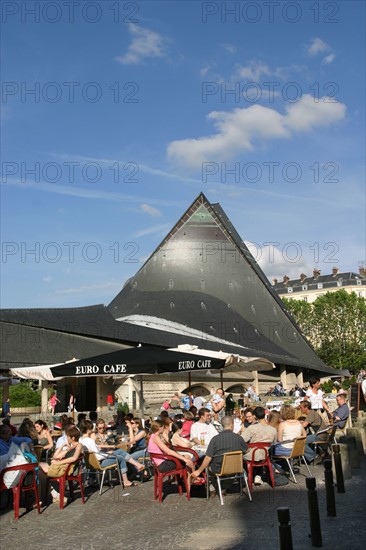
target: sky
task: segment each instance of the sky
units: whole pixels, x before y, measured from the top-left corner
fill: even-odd
[[[356,271],[365,263],[365,5],[364,1],[289,2],[109,1],[97,2],[49,1],[2,1],[1,6],[2,47],[1,152],[1,308],[67,307],[109,303],[129,278],[134,275],[201,191],[214,203],[219,202],[269,279],[298,278],[302,272],[310,276],[316,266],[325,275],[335,266],[342,271]]]

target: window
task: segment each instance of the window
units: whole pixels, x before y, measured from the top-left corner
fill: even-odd
[[[307,291],[308,288],[307,285],[303,285],[302,288],[303,291]]]
[[[292,293],[293,292],[293,288],[290,287],[286,290],[288,290],[288,293]]]
[[[323,288],[323,284],[322,283],[318,283],[317,286],[318,289],[322,289]]]
[[[337,286],[340,287],[342,286],[342,280],[337,280]]]
[[[357,280],[357,285],[361,285],[361,280]]]

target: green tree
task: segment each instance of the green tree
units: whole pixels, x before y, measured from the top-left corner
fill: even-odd
[[[353,372],[357,372],[366,365],[366,301],[354,293],[348,293],[343,289],[336,292],[329,292],[317,298],[313,304],[313,317],[315,333],[314,343],[318,353],[325,363],[335,368],[346,368]]]
[[[329,292],[317,298],[312,304],[299,300],[282,298],[286,308],[293,316],[321,359],[329,366],[342,369],[349,369],[353,374],[366,367],[366,301],[354,293],[348,293],[343,289],[336,292]]]
[[[9,395],[11,408],[14,407],[24,407],[41,406],[41,392],[38,390],[34,390],[30,387],[29,382],[25,381],[21,381],[20,383],[9,388]],[[2,387],[0,390],[0,400],[2,403]]]

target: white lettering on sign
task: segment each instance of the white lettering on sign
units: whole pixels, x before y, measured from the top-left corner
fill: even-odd
[[[104,365],[103,370],[104,373],[109,374],[115,374],[126,373],[126,364],[118,364],[114,365]]]
[[[200,368],[211,368],[211,360],[198,360],[197,363],[197,367]]]
[[[196,365],[196,362],[192,360],[193,361],[182,361],[178,362],[178,370],[190,370],[196,368],[194,367],[201,368],[211,368],[211,360],[198,360]]]
[[[80,374],[95,374],[99,373],[99,367],[96,365],[81,365],[83,366],[78,366],[77,365],[75,374],[77,375]]]

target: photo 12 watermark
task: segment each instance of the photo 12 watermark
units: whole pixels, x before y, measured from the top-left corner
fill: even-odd
[[[293,81],[286,82],[280,81],[268,81],[260,83],[251,81],[245,83],[240,81],[232,82],[204,81],[201,85],[201,95],[203,103],[207,103],[213,100],[218,101],[223,104],[239,104],[245,102],[250,104],[254,104],[264,100],[270,103],[274,103],[277,99],[281,99],[285,102],[290,103],[296,103],[302,99],[305,95],[310,95],[315,103],[332,103],[337,101],[336,96],[340,91],[339,86],[336,82],[330,81],[322,83],[315,81],[307,85],[305,89],[299,82]]]
[[[311,261],[315,264],[321,262],[335,264],[339,263],[339,259],[337,255],[340,249],[338,243],[332,241],[323,243],[313,242],[306,247],[295,241],[291,241],[283,243],[276,241],[267,241],[262,243],[252,242],[245,243],[245,248],[239,249],[226,241],[209,241],[202,243],[200,253],[202,263],[217,262],[217,258],[222,263],[232,262],[239,263],[254,261],[258,263],[263,262],[266,264],[275,264],[280,260],[290,264],[301,263],[305,261]],[[250,255],[248,258],[248,251]]]
[[[55,24],[60,22],[73,24],[83,22],[89,24],[96,24],[104,20],[118,24],[123,23],[127,24],[134,23],[139,23],[138,17],[140,9],[139,4],[133,1],[117,1],[110,2],[80,1],[33,1],[29,0],[21,1],[8,1],[6,0],[1,2],[1,19],[2,23],[19,22],[23,24],[45,23],[50,24]]]
[[[61,103],[68,103],[72,104],[82,102],[93,104],[104,101],[115,103],[134,104],[139,103],[139,94],[140,88],[138,83],[134,82],[120,82],[116,81],[110,84],[106,83],[102,84],[94,81],[88,82],[68,81],[70,82],[58,82],[54,81],[46,82],[6,81],[1,82],[1,102],[4,104],[17,101],[24,104],[29,103],[39,104],[42,103],[52,104]]]
[[[239,162],[203,162],[201,166],[201,179],[202,183],[208,183],[219,182],[223,184],[254,184],[259,183],[272,184],[284,182],[294,184],[299,182],[333,184],[339,183],[339,174],[340,168],[339,164],[333,161],[329,161],[323,162],[315,161],[310,165],[305,167],[295,161],[290,161],[285,163],[281,163],[277,161],[265,161],[260,163],[252,161],[243,163]]]
[[[283,22],[289,24],[295,24],[305,20],[313,23],[336,24],[340,22],[340,5],[336,2],[302,2],[290,1],[286,2],[280,1],[258,1],[206,1],[201,3],[201,22],[207,24],[218,21],[224,24],[246,24]]]
[[[115,161],[110,164],[93,161],[84,162],[74,161],[70,161],[58,162],[52,161],[44,163],[38,162],[25,162],[5,161],[1,163],[1,179],[2,183],[11,183],[12,178],[19,178],[22,183],[58,183],[71,184],[81,182],[93,184],[109,180],[116,184],[122,183],[131,184],[139,183],[139,165],[135,162],[123,162]]]
[[[140,248],[136,242],[132,242],[121,243],[117,241],[107,245],[103,245],[95,241],[85,242],[72,241],[58,242],[54,241],[44,242],[37,241],[31,242],[27,241],[3,241],[1,245],[1,263],[8,264],[19,262],[23,264],[28,263],[38,264],[42,263],[55,264],[61,262],[72,264],[83,262],[90,264],[94,264],[108,259],[115,263],[122,263],[126,264],[130,263],[137,264],[140,262],[138,255]]]

